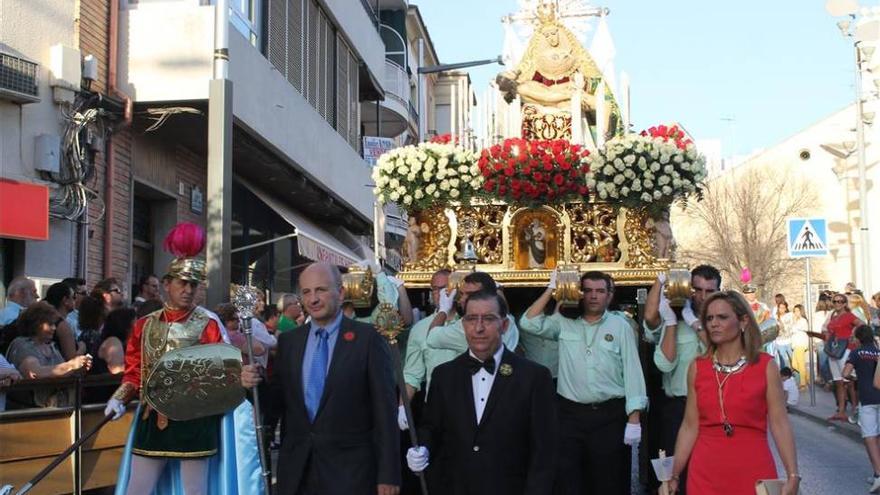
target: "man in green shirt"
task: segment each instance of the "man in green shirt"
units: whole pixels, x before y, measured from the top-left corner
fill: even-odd
[[[591,270],[582,276],[580,282],[583,293],[583,315],[575,320],[557,313],[546,317],[545,308],[552,298],[556,283],[556,272],[552,274],[549,286],[520,320],[522,332],[559,341],[559,364],[557,394],[560,428],[558,485],[560,493],[575,495],[589,493],[615,494],[628,493],[631,467],[631,446],[639,442],[641,436],[640,413],[647,408],[646,386],[639,359],[636,335],[624,316],[607,311],[615,290],[610,275]]]
[[[429,383],[431,374],[435,366],[441,363],[435,363],[428,360],[427,335],[430,326],[436,316],[436,312],[418,321],[409,331],[403,369],[404,380],[406,384],[407,393],[411,401],[418,391],[428,388],[424,384]],[[431,300],[434,307],[439,309],[439,301],[442,293],[447,287],[450,270],[443,269],[434,273],[431,280]]]
[[[667,455],[673,455],[678,431],[684,417],[687,394],[687,375],[689,367],[695,358],[706,352],[706,336],[701,327],[699,316],[703,301],[711,294],[720,290],[721,278],[719,270],[709,265],[699,265],[691,271],[691,281],[692,295],[679,315],[670,306],[664,294],[665,274],[661,274],[649,291],[645,307],[644,319],[645,339],[656,345],[652,361],[662,373],[662,381],[665,398],[654,406],[660,418],[660,441],[659,448],[665,450]],[[680,486],[684,494],[685,477],[681,476]]]
[[[449,294],[442,290],[438,304],[438,312],[434,318],[427,333],[426,344],[426,362],[431,363],[428,377],[435,367],[446,362],[450,361],[468,350],[468,346],[460,316],[463,316],[467,300],[470,295],[483,291],[498,292],[498,286],[489,273],[476,271],[465,276],[455,301],[456,291]],[[514,352],[519,342],[519,332],[514,318],[508,314],[507,318],[510,322],[508,329],[502,336],[502,343],[509,350]]]
[[[281,315],[277,327],[278,334],[292,330],[300,325],[304,322],[303,315],[303,310],[300,302],[297,296],[293,294],[284,294],[279,298],[277,306]]]

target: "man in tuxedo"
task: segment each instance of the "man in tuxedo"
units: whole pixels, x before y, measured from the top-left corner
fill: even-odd
[[[551,494],[556,466],[557,422],[552,378],[548,369],[518,356],[504,347],[502,337],[509,325],[507,305],[495,291],[484,291],[470,295],[466,301],[463,325],[468,344],[468,351],[435,369],[423,419],[419,429],[422,446],[410,448],[407,453],[407,464],[415,473],[427,469],[432,457],[444,460],[432,468],[442,470],[428,478],[443,485],[431,487],[434,492],[456,494]]]
[[[278,493],[305,495],[398,495],[400,480],[399,443],[396,420],[397,402],[392,361],[387,342],[372,326],[343,317],[341,306],[343,291],[341,276],[336,266],[325,263],[313,263],[301,273],[299,283],[302,303],[311,317],[311,322],[280,336],[276,360],[274,393],[282,399],[282,442],[278,463]]]

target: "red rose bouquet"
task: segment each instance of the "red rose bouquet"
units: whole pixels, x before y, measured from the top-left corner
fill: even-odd
[[[589,151],[583,147],[565,140],[539,140],[507,139],[502,143],[482,150],[478,163],[480,171],[485,180],[483,184],[483,196],[494,199],[500,199],[510,203],[531,206],[536,206],[584,199],[588,193],[585,175],[589,170],[587,162]]]

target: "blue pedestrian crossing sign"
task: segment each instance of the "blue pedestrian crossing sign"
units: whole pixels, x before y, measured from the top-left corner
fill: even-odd
[[[788,237],[787,235],[789,257],[804,257],[825,256],[829,255],[826,218],[800,218],[800,219],[788,219]]]

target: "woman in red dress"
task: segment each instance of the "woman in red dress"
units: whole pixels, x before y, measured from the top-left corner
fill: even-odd
[[[702,327],[708,331],[709,344],[707,354],[691,363],[688,373],[688,395],[684,421],[678,434],[672,480],[670,484],[673,494],[678,488],[678,475],[688,466],[687,492],[702,495],[753,495],[757,480],[778,478],[767,437],[768,422],[787,474],[782,495],[796,495],[800,481],[794,441],[785,406],[785,399],[778,368],[770,355],[760,352],[761,342],[760,330],[745,298],[734,290],[712,294],[704,303],[701,317]]]

